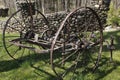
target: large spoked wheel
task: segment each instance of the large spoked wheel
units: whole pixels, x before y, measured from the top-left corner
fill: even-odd
[[[49,24],[45,16],[39,11],[35,9],[35,13],[37,14],[33,15],[32,13],[29,15],[22,15],[22,9],[17,11],[7,20],[7,21],[4,28],[3,33],[3,44],[6,51],[11,58],[18,60],[22,58],[23,56],[27,56],[31,51],[35,51],[35,49],[42,48],[38,43],[41,38],[42,38],[41,36],[43,32],[47,29],[48,29],[48,24]]]
[[[77,74],[75,73],[79,70],[80,72],[80,67],[85,68],[83,69],[90,68],[94,68],[94,69],[99,66],[98,65],[100,58],[101,57],[103,36],[102,27],[99,16],[97,14],[94,10],[88,7],[82,7],[84,8],[79,8],[68,14],[60,26],[53,41],[51,49],[51,55],[50,53],[51,59],[51,65],[53,70],[57,76],[61,79],[65,78],[66,75],[70,76],[72,78]],[[59,57],[56,59],[56,56],[60,56]],[[58,49],[60,50],[56,51],[56,48]],[[60,52],[60,55],[59,54]]]

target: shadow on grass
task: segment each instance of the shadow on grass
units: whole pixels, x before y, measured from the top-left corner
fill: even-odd
[[[30,62],[36,63],[40,61],[45,61],[43,62],[48,63],[49,59],[49,54],[40,54],[42,55],[38,54],[30,54],[32,55],[24,56],[21,61],[17,62],[19,61],[14,60],[10,60],[0,61],[0,72],[6,72],[11,70],[20,68],[22,63],[26,62],[26,61],[30,63],[32,63]],[[109,70],[102,69],[104,70],[97,69],[95,73],[94,74],[100,75],[95,79],[98,80],[99,80],[103,78],[109,74],[114,70],[118,67],[116,66],[120,66],[120,62],[116,62],[116,65],[111,67]],[[35,67],[34,65],[30,64],[31,68],[35,68],[34,69],[43,73],[49,76],[50,77],[46,80],[56,80],[59,78],[54,75],[48,72],[47,71],[47,70],[40,69],[39,67]],[[99,67],[100,68],[105,65],[107,66],[106,63],[108,63],[109,58],[102,58],[100,62]],[[77,68],[82,68],[84,66],[89,64],[89,62],[83,63],[84,62],[79,62]],[[85,70],[82,71],[82,74],[86,75],[88,73],[92,71],[92,69],[86,67]],[[55,57],[55,58],[59,58],[59,55]],[[35,73],[39,76],[40,75],[41,76],[39,73]],[[76,73],[74,74],[79,74],[77,73]]]
[[[7,61],[0,61],[0,72],[4,72],[9,71],[13,69],[19,68],[20,66],[20,64],[17,64],[19,63],[14,60],[9,60]]]
[[[48,54],[40,54],[42,55],[38,54],[40,55],[36,54],[30,54],[32,55],[24,56],[22,59],[22,61],[19,61],[19,62],[15,60],[8,60],[0,61],[0,72],[6,72],[11,70],[20,68],[22,63],[27,62],[25,61],[30,62],[36,63],[40,61],[44,61],[45,63],[49,63],[50,59],[50,55]],[[99,76],[95,79],[98,80],[99,80],[103,78],[109,74],[114,70],[118,67],[116,66],[120,66],[120,62],[117,62],[116,60],[116,65],[111,67],[109,70],[102,69],[104,70],[97,69],[95,73],[93,74],[98,74]],[[110,34],[111,35],[115,36],[115,40],[117,44],[116,46],[115,44],[116,50],[120,50],[120,31],[115,31],[117,32],[111,32],[107,33],[104,37],[105,39],[109,39],[110,38]],[[49,76],[49,80],[56,80],[57,78],[57,77],[46,71],[37,67],[34,67],[36,66],[30,64],[31,67],[39,71],[44,73]],[[108,63],[109,58],[102,58],[101,62],[100,60],[100,64],[99,66],[101,67],[105,65],[107,63]],[[86,69],[82,71],[82,74],[87,75],[85,74],[91,72],[91,69],[90,68],[86,68]],[[78,68],[80,68],[84,66],[84,65],[88,65],[89,63],[87,62],[84,64],[81,62],[80,61],[77,67]],[[56,55],[54,58],[56,59],[57,58],[61,57],[60,55]],[[106,47],[104,45],[104,51],[106,52],[108,51]],[[38,74],[39,76],[39,73],[35,73]],[[1,45],[0,48],[2,47]],[[80,65],[82,64],[83,66]]]
[[[46,80],[57,80],[58,78],[59,77],[55,76],[48,72],[44,70],[39,68],[40,67],[36,67],[33,65],[30,66],[35,69],[36,70],[37,70],[49,76],[50,77]],[[41,76],[41,74],[37,72],[34,72],[38,75]]]
[[[116,69],[118,69],[116,68],[120,66],[120,62],[116,61],[115,61],[111,63],[107,60],[109,60],[109,58],[105,58],[107,57],[103,58],[102,59],[99,65],[98,69],[95,69],[97,70],[93,73],[92,74],[98,77],[95,77],[95,80],[101,80],[112,72]],[[87,69],[83,71],[80,73],[84,76],[86,76],[87,73],[91,73],[91,68],[85,68]]]
[[[110,73],[113,72],[115,69],[117,69],[117,67],[119,67],[120,66],[120,62],[117,61],[114,61],[114,63],[108,63],[108,62],[106,62],[107,61],[107,58],[105,58],[105,61],[104,61],[100,64],[101,67],[103,67],[102,70],[101,69],[97,69],[97,71],[94,73],[97,74],[99,76],[96,78],[96,80],[100,80],[102,79],[111,73]],[[105,64],[106,64],[106,67],[103,67],[103,66],[105,66]],[[108,67],[110,67],[108,68]],[[106,63],[107,63],[107,64]]]
[[[17,69],[21,67],[21,63],[22,64],[26,62],[30,63],[29,66],[30,64],[31,68],[35,68],[34,69],[43,73],[47,75],[48,76],[49,76],[48,80],[57,80],[58,78],[58,77],[48,72],[47,70],[41,69],[39,67],[35,67],[34,64],[35,63],[39,62],[40,61],[45,62],[43,63],[49,64],[50,59],[50,55],[48,54],[33,54],[26,56],[22,57],[22,60],[20,61],[12,60],[8,60],[0,61],[0,72],[6,72],[12,70]],[[58,68],[70,71],[72,70],[72,68],[68,69],[64,69],[63,67],[59,66],[57,66]],[[61,57],[61,55],[59,54],[55,54],[54,57],[54,59]],[[82,67],[82,65],[81,67],[82,62],[79,62],[79,68]],[[38,75],[39,75],[39,73],[35,73]],[[72,59],[69,59],[70,62]],[[84,63],[87,64],[89,63]],[[67,76],[67,73],[66,74]]]
[[[47,80],[49,79],[50,80],[57,80],[57,77],[48,72],[47,70],[38,68],[39,67],[35,67],[34,64],[38,62],[38,63],[40,67],[41,63],[40,65],[39,62],[41,62],[45,64],[49,64],[50,62],[50,54],[49,53],[47,54],[33,54],[25,56],[19,59],[21,60],[18,61],[13,59],[11,60],[5,60],[1,61],[2,59],[0,61],[0,72],[5,72],[10,71],[16,69],[18,69],[22,67],[21,65],[25,63],[26,62],[29,64],[27,65],[34,69],[43,73],[49,77]],[[54,59],[55,58],[59,58],[60,55],[55,55]],[[34,73],[37,74],[39,77],[39,73]]]
[[[30,55],[22,57],[22,59],[18,61],[19,60],[13,60],[15,59],[9,60],[0,61],[0,72],[3,72],[8,71],[14,69],[16,69],[20,67],[22,63],[26,62],[26,61],[30,63],[30,62],[34,61],[32,62],[37,62],[43,60],[48,60],[46,59],[50,58],[45,55],[41,55],[34,54]],[[46,57],[43,57],[44,56]]]

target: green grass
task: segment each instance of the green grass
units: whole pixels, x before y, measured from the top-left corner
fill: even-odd
[[[0,17],[0,20],[4,20],[3,21],[9,18],[7,17]]]
[[[18,63],[18,62],[10,58],[7,54],[3,48],[2,41],[3,40],[0,40],[0,80],[57,80],[57,79],[48,62],[49,60],[49,55],[47,54],[41,55],[33,54],[24,56],[22,61]],[[120,31],[117,31],[113,32],[105,32],[104,35],[105,40],[110,40],[110,35],[116,36],[115,37],[115,45],[116,49],[114,50],[113,55],[114,63],[110,63],[109,60],[109,50],[106,49],[106,44],[104,43],[103,49],[102,58],[100,62],[100,67],[94,72],[96,73],[92,73],[90,69],[89,68],[83,71],[83,68],[80,68],[78,73],[77,74],[74,78],[73,80],[120,80],[120,75],[119,77],[120,69]],[[70,80],[68,75],[67,77],[66,75],[65,80]],[[0,39],[3,39],[1,37],[1,33],[0,35]]]

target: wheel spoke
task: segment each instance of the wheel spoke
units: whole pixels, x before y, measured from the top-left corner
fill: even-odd
[[[27,15],[23,16],[21,12],[24,10],[21,10],[23,9],[19,10],[12,14],[6,22],[3,32],[3,43],[5,44],[3,44],[5,48],[6,51],[11,58],[18,60],[23,57],[26,56],[30,55],[29,54],[32,50],[27,47],[25,47],[29,45],[34,46],[34,48],[38,49],[39,46],[36,44],[32,43],[32,45],[29,41],[28,43],[27,40],[32,40],[32,42],[35,36],[35,34],[38,34],[38,42],[39,40],[39,31],[43,26],[41,26],[39,25],[45,23],[46,26],[48,23],[48,22],[45,16],[39,11],[35,9],[35,12],[37,12],[37,15],[29,15],[31,16]],[[42,19],[44,20],[42,22],[44,23],[35,22],[37,21],[35,20],[39,20]],[[45,29],[41,29],[43,30],[42,32],[46,31],[45,30]],[[48,25],[47,28],[45,28],[48,29]],[[22,47],[20,46],[21,44],[22,46]]]
[[[55,37],[52,44],[51,57],[51,62],[53,70],[58,77],[60,77],[61,76],[62,78],[69,72],[71,68],[73,69],[74,67],[72,78],[75,74],[74,73],[78,66],[78,63],[81,57],[82,65],[85,65],[84,66],[84,68],[91,67],[90,65],[94,65],[95,60],[97,60],[98,56],[98,54],[93,56],[93,53],[91,52],[87,52],[90,50],[95,50],[96,53],[99,53],[100,48],[99,44],[101,44],[102,43],[97,41],[100,39],[101,40],[103,35],[101,35],[102,31],[100,27],[101,27],[99,20],[100,22],[100,20],[98,16],[95,11],[90,8],[86,7],[87,8],[79,8],[69,13],[63,21],[60,26],[57,32],[56,33]],[[71,50],[71,53],[64,56],[61,56],[60,60],[57,60],[53,58],[54,51],[53,51],[56,47],[58,40],[63,45],[63,49],[62,50],[61,55],[67,53],[67,48],[65,46],[68,44],[72,44],[72,47],[70,47],[75,49],[75,51],[73,53]],[[66,70],[62,69],[60,69],[63,75],[62,76],[60,75],[58,74],[60,73],[59,70],[57,70],[59,67],[60,66],[64,66],[62,67],[67,68]],[[94,61],[91,61],[91,60],[93,57]],[[58,67],[54,65],[60,65],[58,66]],[[78,18],[80,18],[80,22],[79,20]],[[77,16],[75,15],[78,14]],[[83,15],[84,13],[84,17]],[[73,64],[72,62],[73,60]],[[77,17],[78,16],[80,17]],[[64,65],[61,65],[62,64]],[[70,76],[70,73],[69,74]]]

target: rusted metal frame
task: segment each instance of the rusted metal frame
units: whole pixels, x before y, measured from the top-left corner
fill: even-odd
[[[14,57],[20,49],[19,47],[13,54],[12,56]]]
[[[64,73],[62,77],[63,77],[69,72],[71,71],[69,70],[73,67],[75,68],[71,70],[75,70],[73,72],[73,77],[74,75],[76,67],[77,69],[78,62],[80,57],[85,51],[85,49],[83,49],[82,53],[81,51],[77,51],[79,52],[77,57],[72,65],[71,67],[70,65],[70,68],[69,67],[65,73]],[[76,51],[76,53],[77,53],[77,52]]]
[[[53,61],[53,51],[55,50],[53,50],[55,46],[57,39],[57,38],[59,35],[61,30],[63,29],[64,25],[64,24],[67,20],[76,10],[81,9],[79,8],[75,10],[68,14],[66,18],[65,18],[57,32],[52,44],[51,49],[50,60],[51,58],[51,66],[53,70],[56,74],[57,75],[58,75],[56,71],[54,70]],[[94,13],[98,20],[100,32],[101,37],[100,38],[100,50],[98,54],[98,59],[97,57],[98,61],[97,59],[95,66],[98,65],[99,61],[101,57],[102,48],[103,42],[103,36],[102,38],[103,33],[102,30],[103,28],[98,15],[97,14],[92,8],[87,7],[85,7],[89,9]]]
[[[50,26],[49,23],[49,22],[46,17],[43,13],[36,9],[35,10],[37,11],[41,14],[44,19],[45,20],[48,27]]]
[[[46,17],[43,13],[36,9],[35,9],[38,13],[38,14],[42,15],[42,16],[45,21],[46,25],[47,25],[49,30],[51,29],[49,22]]]
[[[97,60],[93,69],[93,73],[97,67],[98,69],[100,59],[101,59],[102,50],[103,46],[103,27],[101,21],[101,20],[98,15],[93,9],[88,7],[95,15],[98,21],[99,25],[100,37],[100,50],[99,51]]]
[[[17,38],[18,39],[14,39],[9,42],[11,42],[15,43],[24,41],[25,42],[30,44],[34,44],[34,45],[46,47],[50,48],[51,46],[50,42],[44,41],[40,40],[42,41],[35,42],[34,40],[27,39]],[[22,43],[21,42],[21,44],[22,44]]]
[[[115,49],[114,44],[114,40],[113,36],[109,37],[111,38],[110,49],[110,62],[113,62],[113,50]]]
[[[85,24],[86,26],[84,32],[86,32],[88,30],[89,26],[87,26],[87,22],[88,24],[87,19],[88,18],[85,17]],[[86,16],[88,15],[87,14],[87,10],[86,8],[85,16]],[[87,7],[87,0],[86,1],[85,7]]]
[[[107,45],[108,50],[109,48],[110,54],[110,62],[113,62],[113,50],[115,49],[114,42],[114,38],[111,34],[110,38],[110,42],[106,41]]]
[[[55,35],[55,33],[55,31],[51,28],[50,28],[46,30],[41,34],[41,37],[42,39],[47,32],[48,31],[52,31],[54,34],[54,35],[51,35],[51,37]],[[49,33],[49,35],[50,35],[50,34]]]
[[[29,3],[30,3],[31,3],[31,0],[29,0],[29,2],[28,1],[28,0],[25,1],[28,3],[28,5],[30,10],[31,22],[31,30],[34,30],[33,19],[31,6]],[[35,9],[37,12],[38,10],[38,14],[39,12],[45,20],[47,25],[49,26],[49,23],[47,19],[44,15],[45,14],[42,14],[39,10]]]
[[[17,46],[21,47],[25,48],[23,47],[28,48],[32,48],[30,46],[26,46],[23,44],[18,42],[22,42],[23,41],[28,43],[31,44],[38,45],[36,46],[48,47],[48,50],[51,46],[51,43],[47,41],[41,40],[38,41],[40,42],[36,42],[33,40],[29,40],[18,38],[17,39],[11,40],[10,43],[11,43]],[[75,50],[75,49],[71,47],[74,45],[70,44],[67,44],[66,46],[58,44],[57,48],[58,47],[64,48],[63,47],[67,48],[66,51],[67,52],[69,52]],[[62,52],[62,50],[59,51]],[[68,53],[64,54],[65,55]],[[14,44],[14,43],[15,43],[16,44]]]
[[[21,44],[18,42],[8,42],[16,46],[24,48],[32,49],[32,47],[28,46],[23,45],[25,44]]]
[[[13,16],[17,13],[21,11],[23,9],[20,9],[13,14],[12,15],[6,22],[6,25],[5,26],[9,27],[14,30],[20,32],[21,32],[21,31],[7,25],[10,23],[8,23]],[[20,23],[22,27],[22,24],[14,17],[16,21]],[[6,29],[6,28],[5,27],[5,29]]]
[[[63,49],[62,49],[62,59],[64,59],[65,58],[65,44],[66,44],[65,40],[63,41],[63,44],[62,44],[63,45]],[[65,39],[65,32],[66,32],[65,29],[63,30],[63,37]],[[62,65],[64,65],[65,62],[64,61],[62,61]],[[65,28],[65,27],[64,27]]]
[[[40,41],[36,42],[33,40],[29,40],[25,41],[29,43],[32,44],[43,47],[44,48],[50,48],[51,47],[51,43],[49,42],[42,42]]]
[[[78,10],[79,8],[76,10],[76,9],[73,11],[69,13],[63,21],[59,28],[53,41],[51,46],[50,59],[51,66],[54,72],[57,76],[61,78],[61,77],[56,71],[54,67],[55,67],[53,63],[53,55],[54,49],[56,42],[61,30],[63,29],[64,25],[67,20],[74,12]]]
[[[11,19],[13,18],[14,19],[16,20],[16,23],[17,21],[20,21],[15,19],[15,17],[14,16],[23,9],[20,9],[11,15],[11,17],[7,20],[5,25],[6,27],[4,28],[3,33],[4,36],[3,36],[4,38],[3,38],[3,43],[5,47],[5,49],[9,56],[12,57],[13,59],[18,60],[13,57],[7,48],[7,46],[6,46],[6,39],[5,39],[6,38],[5,35],[7,34],[5,32],[7,28],[9,28],[9,26],[8,25]],[[22,40],[19,40],[22,39],[22,35],[21,34],[24,34],[21,32],[22,30],[19,30],[18,32],[20,32],[20,36],[19,36],[20,39],[16,38],[16,41],[18,39],[18,44],[22,44]],[[39,12],[39,14],[41,14],[45,20],[47,25],[49,25],[49,23],[46,17],[44,16],[44,14],[43,14],[39,11],[35,9],[37,11]],[[10,40],[13,41],[15,44],[16,42],[14,42],[15,41],[15,39],[12,40]],[[12,30],[17,31],[17,30],[13,27],[14,29]],[[23,27],[23,25],[22,24],[20,24]],[[23,47],[27,47],[27,46],[23,46]],[[19,46],[18,47],[23,48]],[[8,42],[11,43],[11,42]],[[10,44],[13,45],[13,44]],[[25,29],[26,27],[24,29]],[[18,23],[19,23],[19,22]],[[14,23],[13,23],[14,24]],[[11,28],[11,27],[10,27]],[[33,44],[33,43],[32,43]],[[28,47],[29,47],[29,46]]]
[[[41,54],[50,53],[51,49],[41,50],[42,49],[37,49],[34,47],[27,46],[23,44],[21,44],[18,42],[11,42],[13,41],[9,42],[14,45],[19,47],[28,49],[33,51],[39,54]],[[62,52],[62,50],[63,46],[60,46],[53,49],[55,50],[53,51],[58,52]],[[68,44],[67,46],[66,44],[66,48],[68,48],[72,46],[73,45]],[[74,49],[69,49],[68,52],[70,52]]]
[[[22,20],[24,22],[25,28],[24,26],[22,31],[26,29],[26,25],[25,20],[26,22],[27,18],[23,18],[25,16],[22,16]]]
[[[7,26],[12,17],[20,11],[21,11],[21,9],[12,14],[12,16],[7,20],[7,22],[6,22],[6,27],[4,28],[4,30],[3,30],[3,35],[5,35],[5,30],[6,30],[6,28],[8,28],[9,26]],[[7,46],[5,48],[7,52],[10,56],[11,57],[16,60],[9,52],[7,49]],[[41,15],[43,16],[47,23],[49,22],[47,20],[44,15],[40,12]],[[20,35],[20,39],[18,39],[19,40],[19,45],[20,43],[22,44],[21,42],[23,41],[20,41],[20,39],[22,39],[22,36]],[[2,42],[4,43],[4,47],[6,42],[5,41]],[[5,40],[5,38],[3,40]],[[20,31],[17,31],[20,32]],[[20,34],[21,34],[21,33]],[[11,40],[12,41],[12,40]],[[14,40],[13,40],[14,41]],[[13,45],[13,44],[12,44]]]
[[[56,70],[54,69],[53,60],[53,55],[54,49],[56,42],[61,30],[63,29],[64,24],[67,20],[67,17],[68,19],[70,15],[74,13],[72,11],[71,13],[67,15],[67,16],[62,23],[57,32],[55,36],[51,46],[50,57],[50,61],[52,69],[56,75],[60,78],[62,77],[56,72]]]
[[[65,72],[63,72],[61,76],[58,77],[62,79],[63,79],[66,74],[67,76],[67,73],[72,71],[73,69],[74,71],[73,72],[73,76],[74,76],[75,69],[77,66],[79,58],[85,51],[85,50],[84,48],[82,52],[82,48],[81,51],[78,49],[76,50],[74,51],[76,52],[74,52],[68,56],[66,57],[64,61],[65,61],[71,57],[72,56],[79,52],[79,53],[77,57],[73,63],[69,68],[67,68]],[[59,62],[58,66],[62,64],[63,61],[62,61],[60,62]],[[56,64],[55,66],[57,66]]]
[[[34,40],[27,40],[23,39],[20,38],[12,40],[9,42],[13,44],[14,42],[15,44],[15,45],[19,46],[19,44],[20,44],[20,47],[23,47],[21,45],[24,45],[19,43],[19,40],[20,41],[24,40],[23,41],[28,43],[31,44],[39,46],[40,46],[44,47],[42,46],[47,47],[49,48],[51,45],[51,43],[47,41],[42,40],[40,41],[39,39],[39,42],[35,42]],[[68,44],[65,46],[58,44],[57,48],[58,47],[63,47],[68,48],[72,48],[72,44]],[[65,51],[69,52],[67,51],[72,51],[74,49],[68,49]],[[27,46],[25,47],[30,47],[31,46]],[[61,50],[60,52],[62,52]],[[23,46],[24,47],[26,46]]]
[[[76,54],[79,50],[80,49],[75,50],[77,49],[74,49],[75,52],[72,53],[71,51],[72,54],[71,54],[65,58],[60,62],[58,63],[59,65],[66,61],[68,59],[72,56]]]
[[[69,43],[69,40],[65,40],[62,42],[63,46],[62,53],[62,65],[66,64],[65,63],[65,60],[63,59],[66,59],[65,55],[70,54],[68,53],[73,52],[76,50],[72,48],[66,50],[65,44],[66,45],[68,41]],[[67,27],[65,27],[64,26],[63,35],[64,40],[65,39],[65,35],[66,31],[67,30],[70,30],[65,28]],[[67,23],[68,24],[67,28],[69,26],[70,28],[70,24],[68,20]],[[70,36],[70,33],[68,33],[68,36],[66,37]],[[69,32],[70,32],[71,31],[67,31]],[[70,52],[68,52],[69,50]]]
[[[64,24],[71,15],[76,11],[82,8],[77,8],[79,9],[76,9],[69,13],[63,21],[60,26],[56,34],[52,43],[51,48],[50,58],[51,62],[50,60],[51,66],[53,69],[53,64],[52,66],[53,62],[53,53],[54,51],[53,50],[55,46],[57,39],[60,33],[64,26]]]
[[[87,49],[87,47],[92,47],[96,46],[100,44],[100,41],[95,42],[97,43],[93,43],[88,46],[85,46],[85,45],[82,47],[77,49],[73,48],[71,48],[70,52],[71,50],[70,54],[71,53],[73,54],[71,54],[62,61],[65,61],[75,54],[78,50],[79,51]],[[61,64],[63,62],[61,61],[59,64]],[[70,53],[66,53],[65,55],[68,54],[69,54]],[[74,53],[71,52],[76,51]],[[67,52],[67,50],[65,51]],[[69,50],[69,49],[68,48],[68,50]]]
[[[14,17],[13,17],[23,28],[24,29],[20,31],[23,31],[25,29],[20,21]]]
[[[51,42],[40,39],[40,40],[36,42],[34,39],[27,39],[21,38],[18,38],[14,39],[8,42],[22,42],[23,41],[27,43],[33,44],[39,46],[50,48],[51,46]],[[61,46],[61,42],[57,41],[57,46]]]
[[[32,8],[30,4],[29,3],[31,3],[31,0],[29,0],[29,1],[28,3],[28,0],[26,0],[27,4],[28,4],[30,13],[31,21],[30,20],[31,24],[30,22],[31,26],[30,28],[33,30],[34,29],[33,26],[33,19],[32,12]]]
[[[6,22],[5,26],[3,30],[3,35],[5,35],[5,31],[8,26],[10,19],[16,14],[21,10],[19,10],[17,11],[11,15],[11,16]],[[16,60],[9,52],[7,49],[8,48],[4,45],[6,45],[5,40],[5,38],[3,38],[3,44],[5,48],[6,51],[10,57]]]

